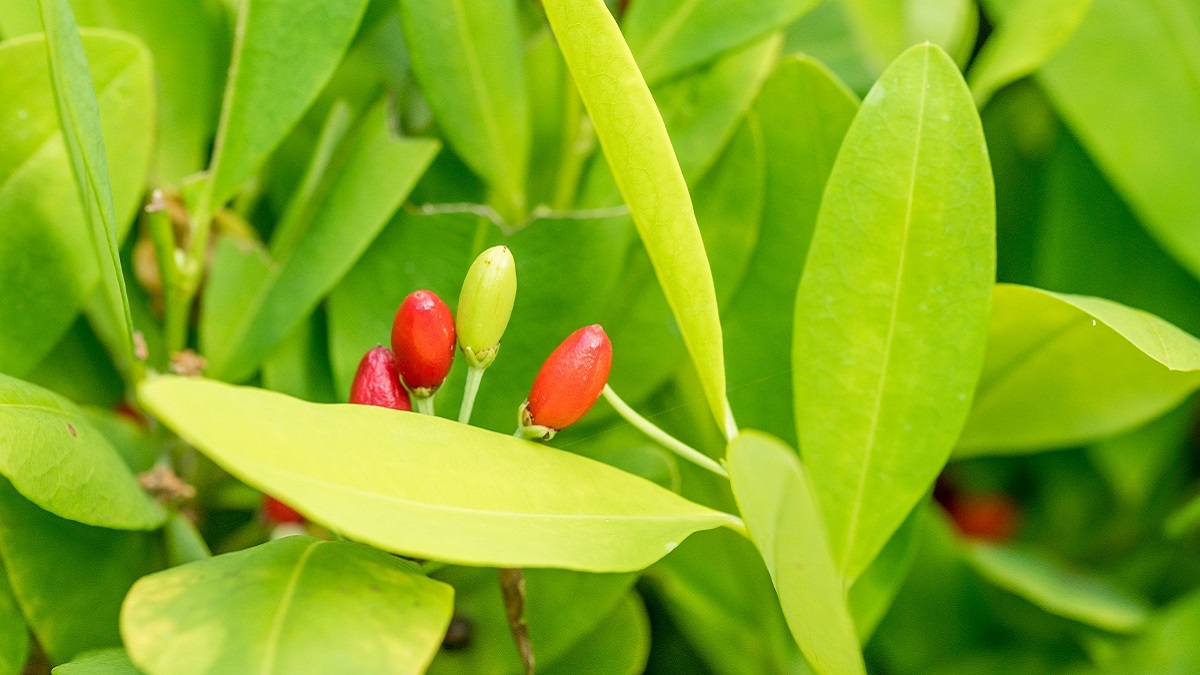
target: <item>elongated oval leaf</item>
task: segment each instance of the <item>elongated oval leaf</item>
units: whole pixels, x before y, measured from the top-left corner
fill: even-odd
[[[0,374],[0,471],[22,495],[39,506],[64,518],[92,525],[125,529],[152,529],[162,524],[166,512],[142,492],[118,453],[75,405],[55,393]]]
[[[0,239],[0,287],[22,290],[0,294],[0,371],[19,376],[28,374],[63,335],[99,280],[100,268],[60,130],[43,38],[34,36],[5,41],[0,48],[0,102],[0,125],[9,132],[0,148],[0,214],[4,235]],[[129,219],[144,189],[152,141],[146,130],[153,127],[153,75],[148,54],[135,40],[123,34],[107,31],[87,31],[83,40],[93,77],[112,168],[113,194],[119,219],[118,238],[127,232]]]
[[[849,675],[866,672],[854,627],[843,590],[843,581],[835,566],[817,502],[804,470],[794,451],[775,439],[750,430],[740,435],[730,443],[727,455],[733,491],[752,537],[759,549],[775,584],[786,619],[801,650],[818,675]]]
[[[802,451],[827,519],[835,558],[849,583],[864,571],[930,486],[948,458],[968,412],[970,399],[982,364],[995,263],[994,198],[988,157],[975,105],[955,65],[941,49],[928,45],[908,49],[884,74],[866,98],[844,140],[827,185],[797,297],[793,368],[797,431]]]
[[[611,170],[631,213],[700,377],[707,399],[717,421],[729,436],[735,432],[726,396],[723,346],[715,289],[688,190],[660,114],[615,21],[602,0],[546,0],[544,8],[596,130]]]
[[[329,2],[322,0],[246,0],[241,5],[232,67],[227,84],[216,145],[210,167],[211,179],[208,204],[214,207],[223,203],[252,175],[300,118],[330,78],[356,31],[368,0]]]
[[[783,0],[768,2],[745,3],[740,0],[641,0],[630,4],[622,23],[623,32],[647,82],[656,84],[713,59],[718,55],[790,24],[819,3],[815,0]]]
[[[135,668],[124,649],[115,648],[109,649],[87,652],[67,663],[57,667],[52,671],[52,675],[140,675],[140,671]]]
[[[275,393],[198,379],[160,377],[140,387],[140,400],[175,431],[241,479],[276,496],[334,530],[385,549],[429,559],[497,567],[560,567],[590,571],[635,571],[651,564],[693,532],[731,523],[733,517],[693,504],[647,481],[576,455],[439,418],[366,406],[310,404]]]
[[[99,265],[104,313],[116,331],[114,347],[124,356],[120,361],[128,365],[136,362],[133,334],[133,321],[119,251],[118,228],[108,162],[101,126],[100,110],[83,43],[74,19],[68,0],[39,0],[51,77],[63,139],[73,171],[85,218]]]
[[[412,67],[439,125],[454,149],[491,187],[498,210],[508,221],[519,222],[525,215],[526,202],[525,187],[531,144],[529,112],[522,60],[522,39],[516,0],[429,2],[425,0],[401,0],[400,15]]]
[[[1200,275],[1200,196],[1193,179],[1195,160],[1200,151],[1200,85],[1200,5],[1190,0],[1096,0],[1070,42],[1038,72],[1038,78],[1060,114],[1157,240],[1194,275]],[[988,2],[997,6],[1009,3]]]
[[[1138,630],[1148,618],[1148,608],[1145,602],[1124,592],[1096,577],[1068,569],[1031,552],[981,543],[969,545],[967,558],[985,579],[1008,591],[1015,593],[1053,614],[1071,619],[1105,630],[1117,632],[1132,632]]]
[[[423,673],[440,645],[453,610],[453,589],[422,575],[415,565],[361,544],[323,541],[305,536],[293,536],[249,549],[174,568],[141,579],[131,590],[121,611],[121,633],[133,662],[150,675],[198,675],[210,673],[348,673],[400,675]]]
[[[267,356],[293,331],[352,267],[403,202],[440,147],[432,140],[397,139],[388,128],[382,105],[371,114],[294,250],[269,271],[267,278],[250,294],[245,286],[237,288],[236,298],[247,305],[230,321],[223,318],[201,330],[220,339],[210,339],[205,351],[211,376],[230,381],[247,380]]]
[[[991,332],[985,365],[971,414],[958,444],[957,455],[1010,454],[1083,444],[1135,427],[1169,410],[1200,385],[1200,341],[1156,316],[1102,299],[1053,293],[1023,286],[998,285],[995,290]]]
[[[978,104],[981,109],[994,93],[1009,83],[1033,73],[1055,55],[1071,37],[1090,9],[1093,0],[1023,0],[1007,14],[1001,26],[988,41],[973,64],[970,74],[971,89]]]

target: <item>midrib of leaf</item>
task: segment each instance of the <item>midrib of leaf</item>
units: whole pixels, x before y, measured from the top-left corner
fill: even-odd
[[[415,501],[397,496],[366,490],[341,483],[326,481],[255,459],[242,456],[240,460],[260,466],[267,474],[271,473],[301,482],[316,485],[322,488],[394,503],[416,510],[461,514],[476,516],[483,514],[499,518],[549,520],[597,520],[635,522],[669,521],[674,522],[709,522],[718,519],[734,522],[735,517],[720,511],[710,510],[703,514],[670,516],[639,515],[540,513],[530,513],[459,507],[442,504]],[[706,508],[696,504],[696,508]]]
[[[285,588],[284,594],[277,610],[268,636],[266,640],[266,650],[260,671],[261,675],[270,675],[274,672],[280,639],[285,619],[297,589],[299,580],[308,561],[317,546],[324,542],[314,541],[308,545],[298,560]]]
[[[488,133],[488,140],[494,153],[495,165],[504,175],[505,189],[513,203],[517,202],[515,191],[516,187],[512,182],[514,178],[504,165],[506,153],[502,147],[499,124],[494,115],[493,101],[485,85],[474,40],[467,29],[467,21],[461,0],[450,0],[456,18],[455,25],[462,41],[472,85],[481,102],[483,120]]]
[[[887,335],[884,347],[883,363],[877,385],[877,392],[869,427],[865,452],[854,494],[854,501],[849,522],[845,549],[840,562],[840,574],[848,591],[849,585],[847,573],[853,552],[863,499],[863,492],[875,445],[886,380],[890,366],[891,350],[894,339],[901,285],[903,281],[913,212],[913,207],[926,107],[930,49],[926,48],[924,55],[920,99],[915,136],[914,153],[910,174],[910,181],[900,253],[895,281]]]
[[[677,6],[677,10],[670,19],[663,23],[652,38],[641,51],[642,55],[642,62],[646,64],[652,64],[669,42],[678,32],[699,4],[699,0],[686,0]]]
[[[0,194],[4,194],[21,175],[31,166],[33,161],[52,146],[54,141],[62,139],[61,123],[48,134],[26,157],[21,160],[17,167],[0,185]],[[107,98],[113,88],[130,72],[129,67],[136,62],[136,58],[132,57],[122,65],[101,89],[97,93],[97,99]],[[84,206],[90,209],[90,204]]]

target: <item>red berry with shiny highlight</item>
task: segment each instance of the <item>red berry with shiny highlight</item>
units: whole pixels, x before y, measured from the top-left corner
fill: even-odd
[[[576,331],[563,341],[545,361],[535,379],[525,407],[530,423],[556,430],[564,428],[578,421],[598,400],[607,382],[612,360],[612,347],[608,337],[600,325],[592,325]]]
[[[392,352],[388,348],[380,346],[369,350],[361,360],[354,379],[350,395],[350,402],[355,404],[370,405],[406,411],[411,411],[412,407],[408,393],[401,385],[398,375],[396,361]]]
[[[430,396],[442,383],[448,375],[455,352],[456,338],[454,317],[443,301],[431,291],[421,290],[408,295],[399,308],[394,319],[391,337],[392,350],[395,354],[400,379],[408,389],[418,396]]]
[[[273,525],[286,524],[302,524],[307,520],[299,513],[286,504],[269,495],[264,495],[262,509],[264,518],[268,523]]]

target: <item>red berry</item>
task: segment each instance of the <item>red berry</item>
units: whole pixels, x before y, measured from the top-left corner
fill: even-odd
[[[1002,494],[974,494],[957,497],[948,506],[948,511],[958,530],[964,537],[995,542],[1002,542],[1011,538],[1016,530],[1019,517],[1018,507],[1010,497]]]
[[[379,346],[368,351],[361,360],[355,376],[350,395],[350,402],[355,404],[370,405],[406,411],[412,411],[409,395],[401,385],[398,376],[395,358],[391,351],[385,347]]]
[[[445,379],[451,367],[456,345],[455,323],[452,313],[436,294],[425,289],[411,294],[403,301],[396,314],[392,329],[391,342],[400,378],[406,387],[415,394],[422,397],[432,395]]]
[[[284,524],[303,524],[306,519],[299,513],[286,504],[269,495],[263,495],[263,517],[268,523],[273,525]]]
[[[545,361],[535,379],[525,406],[528,422],[556,430],[567,427],[579,420],[594,404],[600,396],[607,382],[612,360],[612,346],[601,325],[592,325],[576,331],[563,341]]]

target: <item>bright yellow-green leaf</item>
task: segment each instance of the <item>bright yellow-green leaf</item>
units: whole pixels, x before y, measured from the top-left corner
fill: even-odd
[[[170,569],[139,580],[130,591],[121,611],[121,634],[133,663],[150,675],[204,675],[214,673],[353,673],[357,675],[418,675],[424,672],[441,642],[453,610],[453,588],[423,576],[416,565],[360,544],[296,536]]]
[[[847,605],[843,581],[835,566],[817,502],[803,467],[793,450],[772,437],[751,431],[739,435],[730,443],[727,455],[733,491],[752,537],[759,549],[775,584],[786,619],[801,650],[818,675],[851,675],[866,672],[854,626]]]
[[[42,508],[64,518],[92,525],[124,529],[154,529],[165,520],[165,511],[144,493],[118,453],[101,432],[92,425],[77,406],[54,393],[16,379],[0,375],[0,454],[0,471],[22,495]]]
[[[1003,284],[996,287],[987,356],[971,414],[958,444],[957,456],[1020,453],[1087,443],[1137,426],[1169,410],[1200,385],[1200,340],[1151,314],[1098,298],[1053,293],[1029,287]]]
[[[590,116],[615,179],[628,206],[700,376],[709,405],[717,421],[727,434],[736,433],[725,393],[725,374],[721,327],[713,281],[688,189],[657,107],[613,17],[602,0],[546,0],[544,8]]]
[[[699,506],[638,477],[570,453],[435,417],[368,406],[312,404],[264,390],[236,387],[202,379],[160,377],[140,387],[140,401],[172,429],[240,479],[281,499],[312,519],[350,537],[388,550],[427,559],[495,567],[559,567],[589,571],[635,571],[655,562],[694,531],[735,523],[734,517]]]
[[[976,107],[956,66],[941,49],[929,44],[909,49],[890,66],[865,99],[846,135],[826,187],[796,300],[793,376],[798,441],[826,519],[835,558],[848,584],[865,570],[930,487],[947,460],[966,418],[983,360],[995,266],[994,196],[989,160]]]

